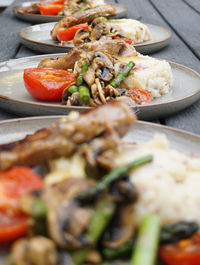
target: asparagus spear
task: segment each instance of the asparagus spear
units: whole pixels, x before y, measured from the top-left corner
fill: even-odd
[[[138,237],[135,244],[133,253],[131,261],[131,265],[154,265],[155,263],[159,241],[160,229],[160,220],[158,216],[154,215],[149,215],[144,218],[138,232]]]
[[[128,172],[132,169],[138,167],[147,163],[151,162],[153,159],[152,155],[148,155],[144,157],[143,157],[128,164],[117,168],[113,170],[109,173],[103,177],[102,181],[101,181],[94,186],[92,187],[84,193],[78,196],[78,199],[81,200],[90,200],[94,198],[97,194],[103,191],[108,188],[111,183],[119,178],[123,175]]]
[[[81,71],[76,81],[76,85],[79,86],[81,86],[83,83],[83,76],[85,72],[87,72],[89,65],[88,63],[85,63],[83,66]]]
[[[127,77],[130,72],[135,65],[135,63],[131,61],[130,61],[122,71],[120,71],[118,75],[111,81],[110,85],[114,87],[114,88],[118,88],[120,85],[120,84],[125,77]]]
[[[86,86],[80,86],[79,90],[81,101],[82,99],[85,103],[89,102],[90,98],[90,92],[88,87]]]
[[[78,92],[78,87],[75,85],[71,85],[68,89],[68,91],[72,94],[76,92]]]
[[[108,199],[103,199],[98,202],[95,212],[91,221],[91,223],[87,232],[85,236],[93,245],[97,242],[105,228],[109,222],[113,214],[115,209],[115,204],[110,201],[106,200]],[[81,249],[83,250],[74,251],[71,256],[74,263],[74,265],[79,265],[83,263],[88,253],[89,249]]]

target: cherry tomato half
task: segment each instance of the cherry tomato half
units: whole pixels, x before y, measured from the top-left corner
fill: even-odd
[[[25,69],[24,72],[24,82],[25,86],[28,91],[34,98],[46,101],[57,101],[61,100],[62,96],[62,93],[65,88],[76,81],[76,77],[72,72],[63,70],[47,68],[33,68],[29,69]]]
[[[0,243],[4,242],[8,242],[26,234],[27,230],[27,224],[28,216],[23,213],[20,208],[20,200],[23,195],[29,192],[43,188],[43,181],[41,177],[33,172],[30,168],[24,167],[16,167],[8,171],[0,173]]]
[[[195,233],[197,234],[193,235],[190,239],[182,240],[178,242],[173,244],[168,244],[160,247],[160,254],[161,258],[165,263],[167,265],[196,265],[200,264],[200,233]]]
[[[74,37],[77,31],[80,29],[88,30],[89,29],[88,24],[89,23],[82,23],[84,24],[79,24],[66,29],[67,30],[62,31],[57,34],[57,39],[60,41],[68,41],[73,40]]]
[[[45,5],[41,5],[39,6],[39,10],[41,15],[50,15],[54,16],[58,15],[58,13],[64,9],[64,5],[60,4],[59,4],[51,3],[53,4]]]
[[[143,103],[150,103],[152,100],[151,94],[147,91],[141,89],[135,88],[129,90],[129,95],[136,103],[137,104],[139,105]]]

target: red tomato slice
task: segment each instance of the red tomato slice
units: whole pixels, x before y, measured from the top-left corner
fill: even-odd
[[[43,181],[41,177],[33,172],[30,168],[24,167],[16,167],[8,171],[0,173],[0,242],[7,242],[15,239],[26,234],[27,230],[27,222],[28,216],[23,213],[20,208],[20,200],[23,195],[29,192],[43,188]]]
[[[150,103],[152,100],[151,94],[147,91],[141,89],[135,88],[129,90],[129,95],[136,103],[137,104],[139,105],[143,103]]]
[[[182,240],[177,243],[173,244],[169,244],[165,245],[160,248],[160,254],[161,258],[165,263],[167,265],[196,265],[200,264],[200,233],[196,233],[196,234],[191,237],[191,238],[186,240]]]
[[[65,0],[56,0],[58,1],[53,1],[52,5],[53,4],[59,4],[64,5]]]
[[[58,15],[59,12],[63,10],[64,6],[65,5],[57,4],[50,4],[48,5],[42,5],[44,6],[40,5],[39,8],[40,14],[45,15],[50,15],[54,16]]]
[[[88,24],[89,23],[82,23],[84,24],[79,24],[66,29],[67,30],[62,31],[57,34],[57,39],[60,41],[68,41],[73,40],[74,37],[77,31],[80,29],[88,30],[89,29]]]
[[[6,215],[2,215],[0,212],[1,223],[0,221],[0,243],[7,243],[12,241],[27,234],[27,230],[28,226],[27,227],[28,216],[22,214],[16,217],[10,217]]]
[[[133,41],[133,40],[123,37],[116,37],[118,36],[114,37],[114,39],[119,39],[123,40],[127,43],[131,45]]]
[[[76,81],[76,77],[72,72],[63,70],[46,68],[32,68],[30,69],[25,69],[24,72],[24,83],[26,88],[31,95],[35,98],[40,100],[49,101],[57,101],[61,100],[62,96],[62,93],[65,88]]]

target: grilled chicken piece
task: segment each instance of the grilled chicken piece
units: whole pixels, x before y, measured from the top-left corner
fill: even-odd
[[[133,112],[124,102],[114,101],[103,106],[91,110],[85,113],[80,115],[78,119],[72,121],[66,120],[61,120],[60,122],[53,124],[48,128],[42,129],[36,132],[32,135],[27,136],[25,139],[8,144],[0,145],[0,171],[4,171],[16,165],[21,165],[32,166],[43,163],[49,159],[56,158],[63,156],[69,156],[75,152],[79,144],[89,141],[99,135],[107,132],[111,129],[115,129],[121,137],[126,133],[130,125],[137,119]]]
[[[73,69],[74,67],[75,62],[80,59],[80,54],[81,56],[82,51],[74,48],[75,49],[71,49],[70,52],[63,57],[55,59],[51,58],[46,59],[42,60],[38,66],[38,68],[48,68],[61,69],[65,70],[69,69]]]
[[[58,33],[68,28],[69,27],[79,24],[88,22],[89,24],[94,19],[101,16],[107,17],[116,15],[116,13],[115,9],[112,5],[108,4],[101,6],[90,9],[89,9],[85,11],[78,12],[70,16],[68,16],[56,23],[51,33],[52,38],[55,40],[58,38],[56,37]]]
[[[64,70],[69,69],[73,69],[75,62],[80,59],[80,57],[81,53],[85,51],[86,52],[95,51],[95,50],[107,53],[111,55],[124,57],[133,56],[137,54],[137,53],[134,47],[125,43],[123,40],[99,40],[101,41],[97,41],[83,44],[84,45],[79,46],[79,49],[75,48],[71,49],[70,52],[63,57],[56,59],[46,59],[42,60],[38,66],[38,68],[47,68],[62,69]]]

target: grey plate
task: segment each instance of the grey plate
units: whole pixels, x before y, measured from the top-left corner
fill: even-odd
[[[21,13],[23,7],[25,7],[29,6],[33,3],[35,3],[35,1],[33,2],[27,2],[21,3],[13,7],[13,12],[17,18],[33,23],[38,23],[53,22],[58,21],[62,18],[64,17],[60,16],[48,16],[37,14],[25,14]],[[112,3],[112,4],[116,9],[116,13],[117,15],[113,18],[121,18],[127,15],[128,9],[125,5],[116,3]]]
[[[6,61],[7,62],[0,63],[0,108],[5,109],[6,111],[25,116],[57,115],[67,114],[69,111],[74,110],[82,111],[88,109],[87,107],[76,106],[68,107],[62,105],[58,102],[46,103],[35,99],[31,97],[24,87],[23,76],[23,68],[29,68],[36,67],[41,60],[49,57],[54,58],[65,55],[63,54],[56,54],[52,55],[44,55],[29,57]],[[170,62],[174,77],[174,84],[170,93],[162,96],[151,103],[147,105],[138,106],[139,112],[138,116],[140,119],[149,120],[168,116],[189,106],[200,98],[200,75],[191,69],[181,65]]]
[[[58,41],[52,40],[50,33],[56,23],[54,22],[50,23],[46,23],[38,25],[30,26],[23,29],[19,32],[19,36],[23,44],[29,48],[42,53],[52,53],[65,52],[70,51],[68,50],[74,46],[71,42],[65,46],[61,46]],[[147,24],[153,38],[149,41],[144,42],[140,44],[134,45],[137,51],[143,54],[149,54],[159,50],[165,47],[169,42],[172,36],[170,31],[164,28],[155,25]]]
[[[167,137],[170,143],[171,148],[175,149],[189,156],[193,151],[200,157],[200,136],[193,134],[184,132],[180,130],[173,129],[168,127],[145,122],[138,121],[132,126],[129,132],[125,137],[124,140],[128,142],[134,142],[138,143],[150,140],[155,133],[164,133]],[[12,120],[13,121],[0,122],[0,144],[9,142],[21,139],[28,134],[31,134],[37,130],[45,127],[58,120],[58,117],[53,116],[51,117],[46,117],[28,118]],[[9,253],[7,248],[4,249],[0,248],[0,264],[3,264],[4,257]]]

